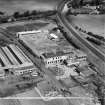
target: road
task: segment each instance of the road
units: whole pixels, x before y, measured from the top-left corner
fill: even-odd
[[[57,10],[58,12],[57,17],[57,18],[61,26],[63,26],[65,30],[68,34],[69,39],[70,38],[73,37],[74,39],[74,40],[78,46],[88,54],[88,58],[90,61],[91,62],[99,69],[99,72],[100,70],[102,74],[103,72],[105,76],[105,70],[104,72],[105,64],[105,54],[100,51],[99,49],[95,48],[92,44],[87,41],[82,37],[81,36],[70,23],[66,17],[66,14],[62,12],[63,8],[65,4],[65,2],[63,1],[58,5]],[[92,60],[96,57],[98,59],[96,60]],[[97,61],[98,63],[99,64],[96,63]],[[92,58],[93,56],[94,58]]]

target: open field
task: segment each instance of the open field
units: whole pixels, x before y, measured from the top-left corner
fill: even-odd
[[[32,23],[29,23],[21,25],[11,26],[7,27],[7,31],[8,29],[9,31],[14,33],[28,30],[36,30],[40,28],[44,27],[50,23],[38,22],[34,23],[36,22]]]
[[[70,22],[71,22],[79,27],[80,27],[85,30],[89,32],[89,31],[95,33],[93,34],[98,34],[104,36],[105,38],[105,33],[104,35],[105,31],[105,25],[104,27],[105,22],[105,18],[104,20],[105,16],[105,15],[79,15],[75,16],[71,15],[68,17],[70,18]]]

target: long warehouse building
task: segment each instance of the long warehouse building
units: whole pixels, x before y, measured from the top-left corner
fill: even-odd
[[[32,72],[37,69],[32,62],[24,53],[18,46],[11,44],[10,45],[3,47],[0,48],[0,77],[5,77],[6,73],[6,71],[11,72],[15,75],[19,75],[23,74],[27,72],[28,74],[28,72]]]

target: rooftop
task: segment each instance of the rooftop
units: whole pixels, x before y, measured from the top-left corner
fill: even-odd
[[[68,52],[60,51],[56,51],[54,52],[50,52],[41,54],[46,58],[55,57],[56,56],[60,56],[68,54],[71,54],[69,53],[73,54],[73,52],[72,51]]]
[[[18,46],[11,44],[9,45],[4,47],[0,47],[0,69],[10,69],[8,68],[12,69],[16,68],[15,69],[21,68],[34,66],[33,65],[33,63],[31,61],[24,53]]]
[[[85,56],[87,56],[86,53],[82,52],[84,51],[79,50],[75,50],[75,52],[76,56],[80,57]]]

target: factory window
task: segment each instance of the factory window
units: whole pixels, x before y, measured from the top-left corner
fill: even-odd
[[[48,63],[51,64],[51,61]]]
[[[27,73],[27,71],[23,71],[23,73]]]
[[[20,72],[20,74],[23,74],[23,72]]]
[[[59,59],[59,57],[56,58]]]
[[[9,74],[9,69],[6,69],[4,70],[6,74]]]

